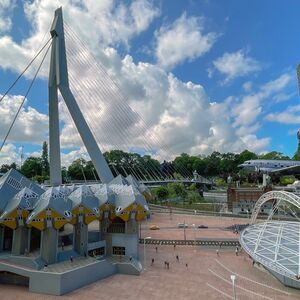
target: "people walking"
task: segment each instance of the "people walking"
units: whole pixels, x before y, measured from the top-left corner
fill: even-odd
[[[156,247],[155,246],[156,254],[158,252],[158,248]]]
[[[217,248],[216,253],[218,257],[219,255],[219,250]]]
[[[177,262],[179,262],[179,256],[177,254],[176,257]]]
[[[154,264],[154,258],[152,258],[151,262],[151,266],[155,265]]]
[[[188,269],[188,263],[184,264],[186,265],[186,269]]]

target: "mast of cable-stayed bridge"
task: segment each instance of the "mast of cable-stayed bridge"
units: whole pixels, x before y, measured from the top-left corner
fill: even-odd
[[[77,129],[89,154],[97,172],[102,182],[107,183],[111,181],[114,177],[103,155],[100,150],[96,141],[81,111],[69,86],[68,73],[66,54],[63,23],[62,8],[58,8],[55,13],[55,17],[50,32],[53,40],[52,44],[49,79],[48,89],[49,87],[49,137],[50,167],[50,182],[52,186],[60,185],[62,183],[61,172],[60,144],[59,135],[59,124],[58,101],[58,90],[60,91]]]

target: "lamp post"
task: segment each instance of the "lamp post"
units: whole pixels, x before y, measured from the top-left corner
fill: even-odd
[[[236,295],[235,286],[235,282],[236,276],[234,275],[229,276],[231,277],[232,284],[233,290],[233,292],[234,300],[236,300]]]
[[[147,239],[151,239],[151,237],[145,237],[144,240],[144,270],[146,270],[146,249],[145,244],[146,246],[146,241]]]

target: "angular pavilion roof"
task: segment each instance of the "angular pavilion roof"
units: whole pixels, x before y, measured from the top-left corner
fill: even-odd
[[[99,203],[99,207],[105,204],[108,204],[115,205],[115,195],[108,185],[106,184],[94,184],[96,185],[91,185],[90,187],[94,194],[98,199]]]
[[[39,195],[41,195],[44,191],[39,185],[28,179],[21,174],[17,171],[13,169],[11,169],[4,175],[0,178],[0,211],[4,211],[6,206],[11,199],[19,192],[25,187],[29,188],[34,192]]]
[[[28,223],[36,216],[40,213],[45,210],[50,209],[55,211],[67,219],[70,219],[72,216],[71,212],[72,210],[72,201],[56,188],[55,187],[51,187],[45,192],[41,195],[38,202],[36,206],[28,218]]]
[[[98,216],[99,214],[99,200],[94,194],[90,187],[86,185],[81,185],[83,186],[80,186],[74,191],[69,195],[69,198],[72,202],[72,208],[79,207],[77,206],[81,205],[90,210],[96,215]]]
[[[28,210],[33,210],[39,198],[39,195],[30,189],[26,187],[25,187],[12,198],[7,204],[2,215],[1,214],[1,219],[5,217],[18,208]]]

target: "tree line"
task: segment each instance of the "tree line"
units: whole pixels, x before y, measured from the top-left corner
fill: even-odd
[[[115,177],[119,174],[126,176],[131,174],[138,179],[143,180],[151,180],[158,174],[162,177],[166,177],[183,178],[188,176],[191,177],[194,171],[205,177],[213,177],[217,176],[225,179],[230,175],[236,175],[239,171],[238,165],[247,160],[256,159],[291,159],[276,150],[262,155],[257,155],[256,153],[246,150],[240,153],[221,153],[216,151],[206,156],[202,155],[194,156],[183,153],[171,161],[165,161],[161,163],[149,155],[141,155],[137,153],[130,153],[119,150],[112,150],[103,154],[108,163]],[[39,182],[43,182],[49,179],[49,169],[48,146],[44,141],[42,148],[42,153],[40,157],[29,156],[20,167],[15,162],[9,165],[5,164],[0,167],[0,173],[4,173],[13,168],[18,170],[25,176]],[[87,161],[82,158],[78,158],[67,167],[62,167],[62,176],[64,182],[69,182],[73,180],[99,180],[98,175],[91,161]]]

